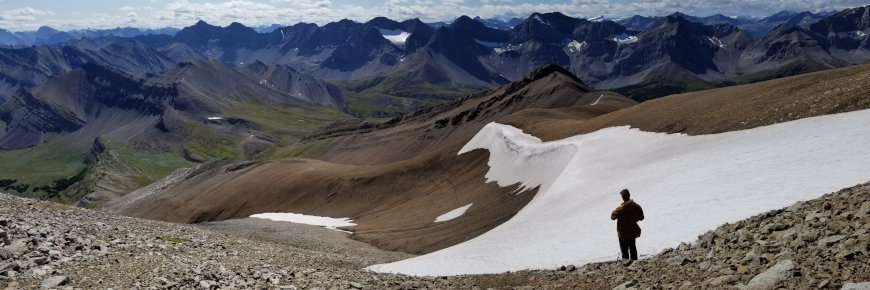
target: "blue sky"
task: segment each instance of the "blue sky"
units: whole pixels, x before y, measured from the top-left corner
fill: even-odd
[[[784,10],[797,11],[828,11],[867,5],[867,0],[644,0],[637,1],[619,0],[550,0],[528,1],[506,0],[390,0],[384,1],[354,0],[121,0],[107,1],[87,0],[65,1],[27,0],[0,0],[0,28],[16,31],[31,30],[46,25],[61,29],[132,27],[182,27],[191,25],[200,19],[216,25],[227,25],[232,22],[239,22],[249,26],[273,24],[291,25],[300,22],[326,23],[346,18],[359,21],[366,21],[377,16],[384,16],[397,20],[419,18],[428,22],[452,20],[461,15],[478,16],[486,18],[524,17],[533,12],[549,12],[558,11],[571,16],[584,18],[602,16],[614,18],[635,15],[666,15],[676,11],[699,16],[705,16],[720,13],[730,16],[744,16],[761,17]]]

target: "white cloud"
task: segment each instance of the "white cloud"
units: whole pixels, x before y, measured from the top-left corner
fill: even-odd
[[[36,20],[38,16],[42,16],[50,14],[50,12],[42,10],[35,9],[29,6],[18,9],[7,10],[0,12],[0,19],[7,21],[31,21]]]
[[[426,22],[449,21],[462,15],[486,17],[525,17],[534,12],[558,12],[575,17],[624,17],[636,14],[647,15],[666,15],[677,11],[698,16],[705,16],[717,13],[728,15],[765,16],[784,10],[799,11],[828,11],[867,5],[866,0],[781,0],[777,1],[755,0],[640,0],[631,2],[612,0],[542,0],[535,2],[528,2],[508,0],[386,0],[369,6],[360,1],[337,0],[150,0],[134,5],[118,5],[114,8],[109,7],[100,14],[86,10],[80,15],[73,15],[78,11],[63,11],[63,15],[57,15],[50,11],[37,9],[30,6],[16,9],[0,10],[0,27],[13,30],[34,29],[43,25],[50,25],[59,29],[82,28],[110,28],[130,23],[135,20],[135,25],[144,27],[189,26],[201,19],[215,25],[227,25],[233,22],[239,22],[249,26],[275,24],[291,25],[300,22],[323,24],[346,18],[363,22],[378,16],[383,16],[400,21],[413,18],[419,18]]]

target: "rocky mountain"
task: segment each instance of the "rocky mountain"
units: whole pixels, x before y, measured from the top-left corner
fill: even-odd
[[[801,27],[807,27],[811,24],[825,17],[823,13],[816,14],[809,12],[805,12],[795,13],[787,11],[783,11],[753,22],[745,23],[739,26],[742,29],[746,31],[755,38],[761,38],[776,27],[782,24],[789,24]]]
[[[633,16],[625,18],[615,21],[616,22],[624,27],[628,30],[637,31],[643,31],[648,29],[655,23],[659,21],[662,17],[650,17],[638,15],[633,15]]]
[[[487,25],[488,20],[463,16],[449,24],[436,29],[416,19],[398,22],[380,16],[364,23],[344,20],[323,25],[301,23],[264,33],[237,23],[224,27],[214,26],[201,21],[172,35],[156,34],[135,36],[135,41],[160,53],[175,62],[203,59],[214,59],[236,66],[259,61],[271,65],[284,65],[317,77],[342,82],[363,80],[380,91],[399,92],[388,96],[417,103],[421,96],[415,92],[403,93],[394,84],[399,83],[413,87],[437,84],[439,88],[449,88],[464,84],[491,87],[518,79],[538,66],[553,63],[569,69],[596,88],[615,89],[641,100],[689,90],[695,90],[866,62],[863,31],[860,18],[866,6],[828,15],[823,20],[821,14],[783,12],[758,20],[717,15],[698,17],[677,13],[664,17],[630,17],[617,22],[577,19],[558,13],[535,13],[512,26]],[[776,44],[792,33],[785,27],[773,29],[783,23],[807,30],[795,32],[807,36],[795,38],[792,45]],[[420,69],[426,72],[395,82],[380,82]],[[800,66],[782,58],[786,55],[804,55],[808,59]],[[98,43],[113,42],[130,47],[129,38],[103,38]],[[385,103],[383,97],[369,94],[367,104]],[[826,38],[836,49],[830,50],[823,44],[814,44],[818,38]],[[840,23],[852,23],[848,31]],[[159,68],[149,63],[146,70]],[[42,34],[49,35],[47,27]]]
[[[870,56],[870,26],[870,6],[849,9],[829,15],[829,16],[810,25],[809,30],[823,37],[827,38],[832,56],[851,62],[859,61]]]
[[[50,186],[21,182],[18,186],[41,187],[32,190],[32,194],[47,193],[52,197],[65,190],[60,197],[75,200],[93,192],[107,192],[89,199],[95,201],[124,194],[144,185],[135,183],[154,177],[161,178],[184,161],[201,162],[217,159],[253,159],[276,143],[295,141],[311,130],[335,119],[348,118],[335,107],[346,102],[341,91],[333,86],[285,67],[256,63],[237,70],[217,61],[199,60],[181,64],[162,73],[136,77],[90,61],[66,73],[58,74],[37,86],[14,95],[0,106],[0,148],[9,152],[26,152],[18,149],[27,148],[33,152],[44,152],[59,141],[69,148],[64,158],[75,160],[77,154],[87,155],[84,168],[73,173],[73,183],[87,179],[73,187],[69,184]],[[154,160],[142,159],[141,155],[154,156]],[[114,168],[107,171],[100,168]]]

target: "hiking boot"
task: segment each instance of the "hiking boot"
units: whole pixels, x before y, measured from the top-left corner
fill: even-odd
[[[633,260],[627,259],[623,261],[623,266],[630,266],[633,262]]]

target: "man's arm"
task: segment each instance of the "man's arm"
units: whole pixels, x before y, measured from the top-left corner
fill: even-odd
[[[611,220],[616,220],[620,214],[623,208],[622,205],[620,205],[612,212],[611,216]]]

